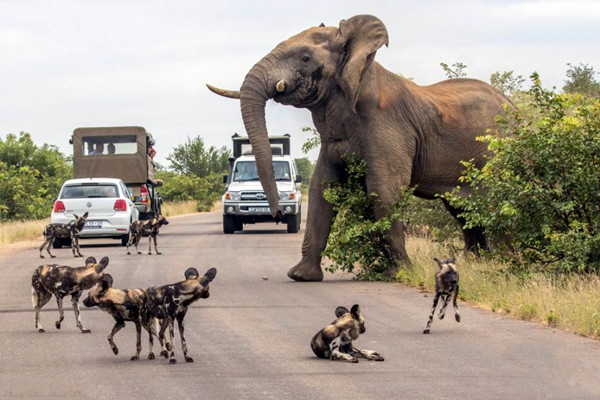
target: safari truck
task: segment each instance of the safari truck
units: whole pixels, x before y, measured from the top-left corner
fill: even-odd
[[[163,183],[154,179],[155,167],[148,153],[155,144],[151,134],[142,127],[134,126],[125,127],[99,127],[79,128],[75,129],[70,142],[73,146],[73,170],[74,178],[118,178],[124,182],[139,213],[139,219],[144,220],[151,219],[155,213],[161,213],[162,200],[156,189]]]
[[[223,202],[223,233],[231,234],[237,231],[242,231],[245,224],[252,224],[264,222],[274,222],[267,199],[257,174],[255,158],[252,154],[252,148],[248,137],[243,137],[236,134],[232,135],[233,143],[233,156],[230,160],[229,174],[224,176],[225,192],[222,198]],[[290,135],[269,137],[273,158],[273,165],[283,219],[289,233],[296,233],[300,230],[302,197],[300,189],[301,177],[298,173],[294,160],[290,155]]]

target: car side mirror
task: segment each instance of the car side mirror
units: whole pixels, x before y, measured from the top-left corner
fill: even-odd
[[[299,175],[296,175],[295,179],[295,183],[301,183],[302,181],[302,176],[298,174]]]

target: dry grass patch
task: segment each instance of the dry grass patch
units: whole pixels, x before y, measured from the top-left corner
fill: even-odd
[[[188,201],[178,201],[164,202],[162,206],[162,212],[165,217],[181,215],[190,214],[201,212],[212,211],[217,211],[221,209],[221,202],[220,200],[216,202],[209,208],[204,205],[199,205],[198,201],[194,200]]]
[[[579,275],[552,277],[537,273],[519,277],[505,271],[507,266],[458,254],[457,265],[460,275],[460,299],[493,311],[513,316],[517,318],[541,323],[594,338],[600,338],[600,278],[596,275]],[[437,266],[433,258],[448,258],[456,254],[454,247],[430,242],[426,239],[410,237],[407,240],[407,250],[413,262],[411,267],[401,269],[397,276],[398,280],[409,285],[432,291],[434,290],[434,276]]]
[[[51,221],[48,219],[44,219],[42,220],[14,221],[15,222],[0,222],[0,245],[4,245],[26,240],[41,239],[45,226]]]

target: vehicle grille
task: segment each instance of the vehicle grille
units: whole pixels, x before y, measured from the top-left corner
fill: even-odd
[[[244,201],[265,201],[267,200],[266,196],[263,191],[257,191],[255,192],[242,192],[241,195],[241,200]]]

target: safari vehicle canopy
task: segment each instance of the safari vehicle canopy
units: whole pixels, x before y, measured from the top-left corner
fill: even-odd
[[[72,138],[73,150],[73,168],[74,178],[107,177],[122,179],[126,184],[145,184],[148,180],[154,181],[154,169],[147,154],[147,147],[154,144],[151,136],[143,127],[132,126],[128,127],[106,127],[78,128],[74,130]]]

